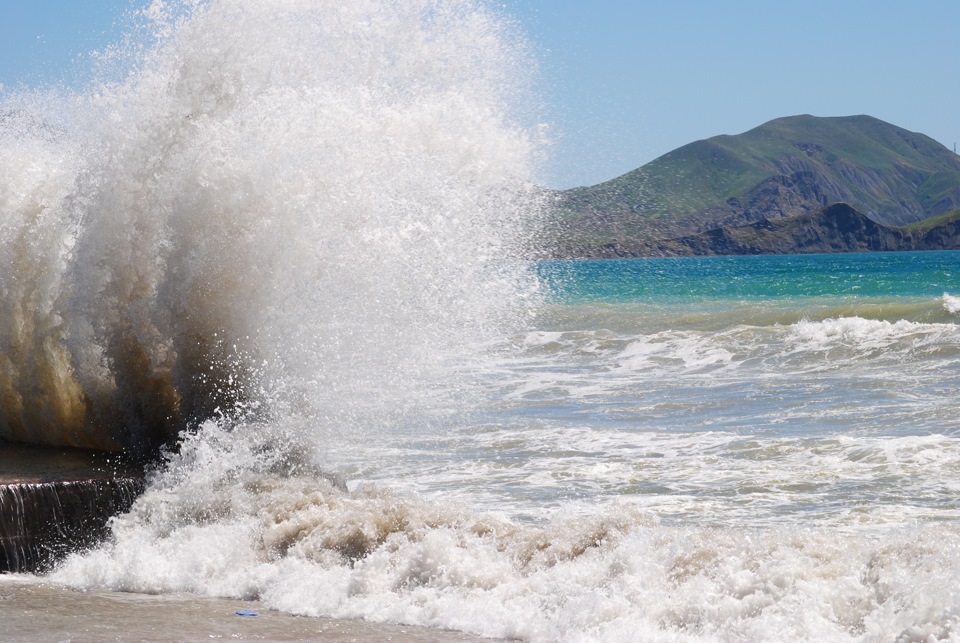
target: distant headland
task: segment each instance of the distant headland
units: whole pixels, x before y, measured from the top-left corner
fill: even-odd
[[[960,249],[960,156],[924,134],[911,132],[869,116],[821,117],[805,115],[776,119],[737,136],[722,135],[682,146],[631,172],[597,185],[556,192],[545,235],[545,254],[553,258],[584,258],[914,250]]]

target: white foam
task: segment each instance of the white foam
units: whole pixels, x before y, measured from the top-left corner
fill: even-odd
[[[949,312],[955,314],[960,312],[960,297],[953,296],[948,293],[944,293],[942,300],[944,308]]]
[[[644,512],[608,503],[592,517],[571,518],[542,527],[524,526],[443,503],[400,498],[374,488],[349,493],[311,477],[227,476],[211,481],[217,493],[214,504],[199,503],[183,479],[173,486],[154,485],[131,514],[118,520],[111,545],[96,553],[70,558],[53,579],[80,587],[96,586],[145,592],[183,592],[260,599],[265,605],[291,613],[389,621],[457,629],[485,636],[518,637],[528,640],[621,640],[624,635],[652,640],[867,640],[902,633],[941,636],[954,632],[960,608],[950,590],[960,565],[960,552],[946,544],[960,537],[955,525],[883,530],[872,536],[801,527],[754,529],[663,526]]]

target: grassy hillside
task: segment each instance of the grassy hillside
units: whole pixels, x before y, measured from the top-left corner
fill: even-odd
[[[903,227],[904,229],[912,233],[922,233],[934,228],[944,226],[960,220],[960,208],[958,208],[930,218]]]
[[[824,118],[805,115],[776,119],[738,136],[723,135],[685,145],[631,172],[604,183],[563,192],[557,197],[555,242],[567,255],[583,255],[589,248],[613,242],[670,238],[726,226],[733,226],[809,212],[838,201],[845,201],[874,221],[888,225],[908,225],[960,207],[960,157],[932,139],[867,116]]]

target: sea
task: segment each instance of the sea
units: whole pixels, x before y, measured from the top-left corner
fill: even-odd
[[[781,641],[960,641],[960,427],[956,404],[960,371],[960,252],[941,252],[537,262],[549,235],[550,192],[538,186],[550,139],[538,116],[536,49],[501,5],[469,0],[229,0],[154,2],[132,13],[127,38],[101,52],[85,86],[0,90],[0,436],[8,440],[144,452],[167,443],[148,469],[146,490],[98,546],[70,554],[49,572],[0,576],[0,637],[12,640],[260,640]]]

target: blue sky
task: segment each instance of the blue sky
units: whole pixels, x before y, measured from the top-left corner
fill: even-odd
[[[930,136],[951,148],[960,137],[960,0],[807,0],[800,2],[745,0],[710,1],[678,0],[498,0],[521,24],[538,52],[541,68],[542,120],[551,123],[553,143],[545,179],[552,188],[591,184],[613,178],[681,145],[717,134],[737,134],[776,117],[805,113],[823,116],[867,114]],[[132,0],[0,0],[0,83],[8,87],[42,85],[63,77],[76,78],[86,66],[84,55],[118,38],[123,14]]]

